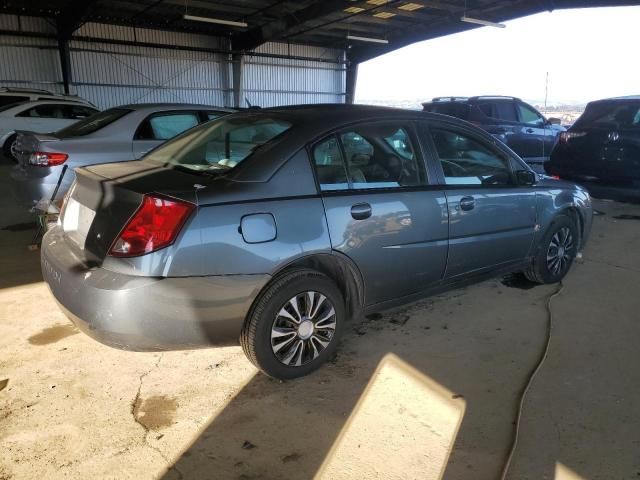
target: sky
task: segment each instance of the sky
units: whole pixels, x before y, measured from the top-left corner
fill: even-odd
[[[543,103],[545,96],[545,80],[547,72],[549,76],[548,105],[577,104],[605,97],[640,94],[640,65],[638,50],[640,46],[640,6],[627,7],[557,10],[506,22],[507,28],[486,27],[414,44],[360,64],[356,90],[356,102],[364,103],[374,100],[396,101],[407,100],[427,100],[437,96],[509,95],[535,102]]]

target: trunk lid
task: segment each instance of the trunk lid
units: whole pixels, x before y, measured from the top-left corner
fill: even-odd
[[[170,197],[196,204],[195,184],[203,181],[203,177],[141,161],[97,165],[76,169],[76,182],[70,191],[61,222],[65,235],[74,245],[87,263],[101,263],[106,256],[113,242],[141,204],[144,194],[153,194]]]
[[[42,150],[42,145],[49,142],[55,142],[60,140],[52,133],[45,134],[26,131],[17,131],[16,144],[18,155],[18,160],[21,166],[25,166],[29,164],[29,159],[33,153]]]

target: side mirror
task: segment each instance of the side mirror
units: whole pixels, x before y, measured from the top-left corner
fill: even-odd
[[[552,125],[559,125],[561,124],[561,120],[560,118],[552,117],[547,119],[547,124]]]
[[[518,170],[516,173],[517,184],[521,185],[530,186],[535,184],[537,181],[537,176],[534,172],[527,170]]]

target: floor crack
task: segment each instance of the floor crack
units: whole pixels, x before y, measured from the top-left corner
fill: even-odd
[[[174,470],[178,475],[179,480],[183,478],[183,474],[165,455],[157,446],[150,444],[148,436],[151,431],[147,425],[140,421],[138,414],[140,407],[140,397],[144,379],[147,376],[153,371],[158,368],[163,356],[162,352],[153,366],[148,370],[142,373],[139,377],[139,385],[135,396],[131,404],[130,412],[135,422],[143,428],[143,443],[148,447],[156,451],[161,456],[168,466],[168,471]]]

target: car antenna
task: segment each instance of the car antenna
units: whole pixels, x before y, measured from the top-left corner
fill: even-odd
[[[207,186],[200,184],[197,183],[193,185],[194,189],[195,197],[196,201],[196,205],[199,206],[198,191],[203,189]]]

